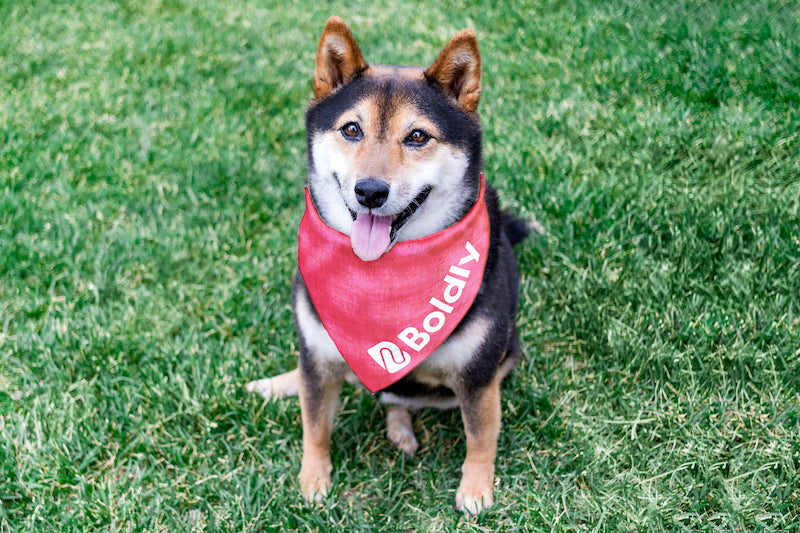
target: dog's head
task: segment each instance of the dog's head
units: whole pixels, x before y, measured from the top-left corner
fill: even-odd
[[[396,242],[422,237],[449,227],[465,214],[477,198],[481,167],[481,132],[477,109],[480,93],[481,60],[474,31],[466,30],[457,33],[428,68],[368,65],[347,25],[337,17],[331,17],[326,24],[318,47],[314,77],[314,95],[306,114],[308,149],[308,186],[319,214],[329,226],[350,236],[355,253],[364,260],[376,260]]]

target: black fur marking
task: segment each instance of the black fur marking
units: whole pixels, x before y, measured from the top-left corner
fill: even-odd
[[[322,382],[313,353],[309,350],[299,322],[297,312],[293,313],[298,340],[299,354],[300,352],[299,365],[303,376],[305,388],[307,392],[307,405],[312,413],[318,412],[321,406],[322,392]],[[295,274],[292,293],[293,303],[293,310],[297,310],[297,299],[304,298],[312,311],[315,319],[319,322],[319,317],[316,310],[311,301],[299,270]]]
[[[454,392],[450,389],[444,386],[431,386],[415,380],[411,376],[407,376],[385,388],[380,392],[386,392],[394,394],[400,397],[409,398],[422,397],[446,400],[454,397]]]

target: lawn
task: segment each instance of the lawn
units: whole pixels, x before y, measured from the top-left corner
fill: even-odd
[[[103,1],[91,2],[0,2],[0,468],[0,531],[800,531],[800,4],[792,1],[525,1],[513,6],[491,1],[385,5],[351,1],[288,8],[278,1]],[[289,305],[305,169],[304,117],[318,36],[331,13],[347,20],[371,63],[429,64],[451,35],[464,27],[476,28],[484,63],[482,103],[486,174],[508,207],[543,224],[549,232],[520,245],[522,363],[503,386],[503,416],[493,509],[473,519],[453,507],[465,446],[459,413],[422,410],[414,422],[421,450],[406,459],[384,437],[383,410],[366,391],[346,386],[334,436],[334,491],[322,507],[307,506],[299,495],[300,421],[297,399],[266,401],[243,390],[245,382],[294,368],[297,346]]]

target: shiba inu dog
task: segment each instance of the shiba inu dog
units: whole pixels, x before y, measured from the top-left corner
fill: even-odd
[[[303,427],[303,454],[299,477],[302,492],[308,500],[320,502],[331,486],[330,443],[342,381],[363,382],[370,390],[379,389],[381,400],[389,405],[387,415],[388,439],[410,455],[419,447],[412,428],[411,412],[423,407],[460,408],[466,433],[467,452],[456,497],[456,508],[475,514],[492,505],[495,458],[501,423],[500,383],[521,357],[515,322],[519,283],[513,246],[527,235],[532,226],[500,210],[494,189],[482,182],[482,132],[477,111],[480,94],[481,61],[475,33],[467,29],[457,33],[428,68],[368,65],[347,25],[337,17],[329,18],[318,46],[311,101],[306,112],[308,156],[307,215],[318,220],[318,240],[305,239],[301,222],[301,267],[293,286],[293,308],[300,349],[299,368],[282,375],[250,382],[247,388],[269,398],[299,394]],[[345,289],[366,300],[383,296],[384,288],[357,274],[339,290],[336,285],[348,261],[356,268],[386,264],[402,246],[422,246],[452,229],[471,231],[483,222],[486,227],[458,242],[455,258],[435,274],[438,286],[416,286],[415,273],[442,262],[431,255],[403,250],[415,267],[391,274],[422,294],[423,309],[416,324],[396,326],[399,333],[345,360],[348,333],[372,329],[372,315],[341,306],[330,309],[328,300],[340,300]],[[406,298],[390,299],[383,301],[380,316],[399,315]],[[327,321],[347,312],[360,319],[347,319],[340,334]],[[451,330],[437,347],[432,340],[448,323]],[[312,266],[331,279],[309,279]],[[336,253],[327,247],[328,234],[341,245]],[[464,303],[470,282],[475,286],[469,302]],[[370,373],[388,381],[368,382]],[[454,318],[458,305],[465,307],[460,317]],[[424,349],[432,352],[423,358],[416,355]]]

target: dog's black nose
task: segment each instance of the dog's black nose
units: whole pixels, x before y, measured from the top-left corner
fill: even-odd
[[[362,205],[368,208],[376,208],[382,206],[387,199],[390,191],[389,185],[385,182],[381,180],[373,178],[366,178],[357,181],[354,189],[358,202]]]

